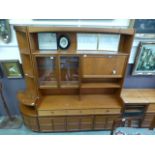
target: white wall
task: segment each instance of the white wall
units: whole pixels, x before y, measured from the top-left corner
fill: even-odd
[[[7,60],[5,59],[9,60],[12,59],[16,59],[20,60],[20,58],[18,46],[16,38],[16,36],[15,32],[13,28],[13,25],[11,25],[12,33],[12,38],[10,43],[7,44],[3,43],[0,39],[0,60]]]

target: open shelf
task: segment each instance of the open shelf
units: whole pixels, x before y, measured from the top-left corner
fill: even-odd
[[[42,89],[47,89],[54,88],[58,88],[58,86],[57,82],[51,81],[40,81],[40,83],[39,88]]]
[[[77,95],[53,95],[51,96],[43,96],[42,100],[40,104],[40,106],[38,110],[48,110],[72,109],[87,109],[96,108],[94,109],[103,108],[121,108],[121,106],[120,101],[118,96],[112,95],[83,95],[82,100],[79,100]]]
[[[121,87],[120,84],[114,83],[82,83],[81,86],[81,88],[120,88]]]
[[[33,106],[31,107],[35,106],[36,102],[36,100],[35,95],[34,97],[31,93],[25,92],[18,92],[17,98],[19,99],[22,104],[28,106]]]
[[[69,52],[67,50],[65,51],[61,51],[45,50],[35,50],[37,51],[33,52],[33,55],[37,56],[46,55],[50,55],[54,54],[57,55],[55,54],[64,55],[95,55],[93,54],[98,55],[103,55],[101,56],[105,55],[118,56],[126,56],[130,55],[126,52],[119,52],[119,51],[116,53],[115,53],[112,51],[90,51],[86,50],[78,51],[74,50]]]
[[[65,82],[61,82],[60,84],[60,88],[79,88],[79,82],[77,81],[69,81],[67,82],[66,80]]]

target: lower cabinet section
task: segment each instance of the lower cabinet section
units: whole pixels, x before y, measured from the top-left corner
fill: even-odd
[[[113,120],[114,120],[120,116],[121,115],[91,115],[89,116],[69,116],[45,117],[39,117],[39,119],[40,131],[45,132],[50,132],[73,131],[80,131],[97,130],[108,130],[112,128]]]
[[[94,115],[76,116],[54,116],[44,117],[42,116],[37,118],[37,115],[36,117],[32,116],[23,115],[24,124],[29,128],[34,131],[47,132],[61,132],[72,131],[76,131],[103,130],[111,130],[112,128],[113,121],[118,118],[120,118],[120,115],[118,114],[114,115]],[[146,114],[142,123],[142,128],[149,128],[155,115],[155,114],[151,113],[152,114]],[[137,125],[138,123],[133,121],[131,125],[131,127],[137,127]]]
[[[23,120],[25,125],[29,128],[34,131],[39,131],[39,125],[37,119],[37,117],[35,117],[23,115]]]
[[[34,131],[47,132],[60,132],[73,131],[77,131],[102,130],[108,130],[112,129],[112,127],[113,121],[119,117],[121,116],[118,114],[116,115],[95,115],[77,116],[60,116],[50,117],[52,116],[46,117],[31,117],[23,115],[23,119],[26,126]]]

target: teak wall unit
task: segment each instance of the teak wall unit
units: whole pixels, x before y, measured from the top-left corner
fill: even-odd
[[[26,126],[35,131],[45,132],[68,131],[98,130],[111,129],[112,127],[113,120],[121,116],[123,104],[120,94],[122,89],[128,60],[134,36],[134,29],[117,29],[95,28],[64,27],[49,27],[19,26],[15,26],[23,67],[27,87],[25,92],[18,92],[18,98],[20,102],[20,109]],[[98,51],[91,53],[83,51],[77,52],[77,33],[118,34],[120,35],[119,47],[117,53],[112,53],[112,51]],[[70,38],[71,45],[68,49],[64,51],[60,49],[53,51],[48,51],[40,52],[38,45],[38,32],[52,32],[56,33],[57,37],[63,34],[67,34]],[[75,75],[70,79],[65,81],[66,69],[64,64],[65,62],[69,63],[71,75]],[[50,78],[47,78],[46,71],[50,71]]]

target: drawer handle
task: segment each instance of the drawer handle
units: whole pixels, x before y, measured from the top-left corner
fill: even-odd
[[[52,112],[51,110],[51,114],[54,114],[53,110]]]
[[[112,73],[114,76],[116,74],[116,70],[113,70]]]
[[[109,112],[109,110],[106,110],[106,112]]]

